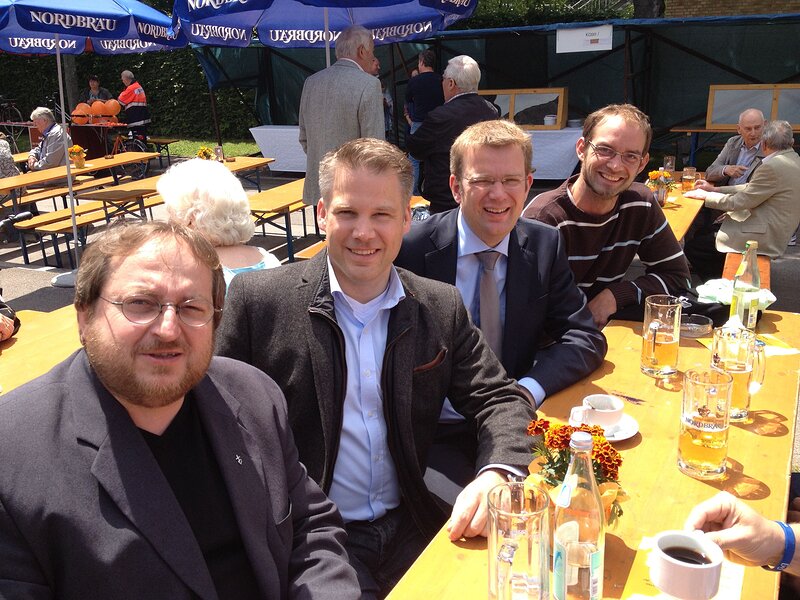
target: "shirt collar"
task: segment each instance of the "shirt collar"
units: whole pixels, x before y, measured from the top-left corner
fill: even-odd
[[[338,299],[343,299],[353,312],[357,316],[367,312],[376,312],[377,310],[394,308],[399,302],[405,298],[404,289],[396,270],[393,265],[391,269],[387,286],[384,291],[375,298],[366,303],[362,303],[347,295],[342,289],[339,283],[329,258],[328,256],[327,261],[328,274],[331,292],[335,302]]]
[[[458,257],[466,256],[487,250],[494,250],[506,257],[508,256],[508,250],[510,233],[505,236],[494,248],[490,247],[484,242],[473,232],[464,218],[463,213],[459,206],[458,211],[457,226],[458,232]]]
[[[468,94],[473,94],[476,92],[462,92],[460,93],[455,95],[448,100],[447,101],[446,103],[448,103],[457,98]]]
[[[56,123],[52,123],[47,129],[42,132],[42,136],[47,136],[52,129],[56,126]]]
[[[361,65],[354,60],[349,58],[340,58],[336,60],[339,61],[347,61],[353,64],[360,70],[363,72],[365,72]]]

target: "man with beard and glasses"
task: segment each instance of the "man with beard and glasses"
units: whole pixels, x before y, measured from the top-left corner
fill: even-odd
[[[582,164],[580,174],[567,180],[559,188],[536,196],[523,212],[523,216],[556,226],[564,237],[570,266],[578,285],[586,294],[595,323],[602,328],[611,317],[641,320],[645,297],[655,294],[681,294],[691,286],[687,260],[651,190],[634,180],[647,164],[652,133],[648,117],[633,105],[608,105],[589,115],[584,123],[583,134],[576,144],[577,154]],[[645,273],[631,280],[624,278],[636,254],[645,268]]]
[[[275,383],[260,371],[237,361],[212,357],[215,330],[220,321],[225,288],[221,266],[212,246],[198,234],[176,225],[154,222],[112,227],[86,250],[77,278],[75,300],[82,348],[48,373],[3,397],[0,407],[0,597],[81,599],[88,598],[142,599],[358,598],[358,584],[343,547],[345,535],[339,513],[299,463],[283,396]]]

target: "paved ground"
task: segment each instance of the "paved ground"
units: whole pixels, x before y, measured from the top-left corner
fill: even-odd
[[[41,251],[30,249],[32,264],[24,265],[18,243],[9,243],[0,243],[0,283],[5,299],[15,310],[30,309],[48,312],[71,303],[73,298],[73,290],[69,288],[57,288],[50,285],[51,279],[58,274],[69,270],[44,266]],[[773,292],[778,299],[772,308],[785,311],[800,312],[800,246],[789,248],[785,256],[773,263],[771,279]],[[261,246],[273,252],[283,263],[288,259],[283,231],[268,226],[265,236],[259,230],[250,243]],[[314,233],[312,209],[308,208],[307,213],[308,236],[296,238],[295,251],[315,243],[318,239]],[[792,472],[800,473],[800,435],[795,432]],[[261,176],[262,190],[285,183],[290,179],[267,176]],[[293,232],[295,236],[304,236],[302,217],[296,213],[293,217]],[[42,210],[52,210],[52,202],[43,200],[39,205]],[[158,207],[154,210],[156,218],[164,217],[164,207]],[[256,192],[255,184],[248,183],[244,186],[252,193]],[[104,228],[98,227],[89,235],[89,241]],[[531,193],[537,193],[550,188],[540,185]],[[48,256],[52,257],[52,247],[47,246]]]

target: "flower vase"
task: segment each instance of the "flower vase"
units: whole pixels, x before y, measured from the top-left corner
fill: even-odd
[[[75,168],[79,169],[85,167],[85,160],[86,162],[85,156],[80,155],[82,156],[76,156],[72,158],[72,162]]]
[[[655,191],[656,199],[660,207],[664,207],[665,206],[668,193],[667,187],[658,187]]]

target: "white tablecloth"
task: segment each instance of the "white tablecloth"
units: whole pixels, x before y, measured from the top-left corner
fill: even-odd
[[[581,128],[566,128],[559,130],[542,130],[528,131],[533,141],[533,164],[536,170],[535,179],[563,180],[571,175],[578,161],[574,146],[581,134]],[[298,140],[299,126],[258,126],[250,130],[263,155],[275,158],[275,162],[270,165],[272,170],[305,173],[306,156]]]

